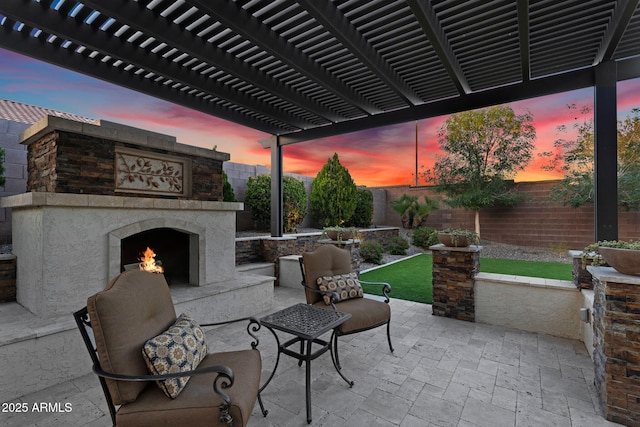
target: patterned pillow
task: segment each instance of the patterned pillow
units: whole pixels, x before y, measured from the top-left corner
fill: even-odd
[[[363,297],[363,291],[356,272],[355,272],[345,274],[332,276],[324,276],[318,277],[317,282],[318,288],[322,291],[333,291],[337,293],[338,299],[336,302],[342,301],[354,298],[359,298]],[[331,301],[330,295],[324,295],[323,297],[326,304],[329,305]]]
[[[209,352],[207,346],[204,333],[198,324],[185,314],[181,314],[172,326],[157,336],[148,340],[143,346],[142,353],[148,368],[152,374],[157,375],[194,370]],[[190,377],[181,377],[157,381],[158,386],[168,397],[175,399],[186,385]]]

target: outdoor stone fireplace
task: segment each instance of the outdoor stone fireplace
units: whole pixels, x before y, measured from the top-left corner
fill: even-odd
[[[238,278],[235,267],[235,216],[242,203],[222,201],[222,162],[229,159],[229,154],[176,143],[175,138],[108,122],[94,125],[48,116],[24,132],[22,143],[28,147],[28,192],[3,199],[2,206],[12,208],[13,253],[17,256],[17,301],[38,316],[66,315],[84,305],[88,296],[102,289],[129,264],[135,264],[148,245],[162,263],[176,302],[198,299],[216,296],[219,305],[209,300],[201,311],[215,312],[217,316],[252,314],[260,310],[256,302],[268,300],[272,294],[272,283],[254,278]],[[241,294],[252,294],[244,301]]]

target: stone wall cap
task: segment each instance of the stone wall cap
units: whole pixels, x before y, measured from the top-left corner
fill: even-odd
[[[616,283],[629,284],[640,285],[640,276],[636,276],[619,273],[618,271],[611,267],[603,267],[587,266],[587,270],[592,276],[596,278],[602,282],[611,282]]]
[[[464,247],[450,247],[443,244],[437,244],[429,247],[429,249],[433,251],[446,251],[469,252],[478,252],[482,250],[484,246],[475,245],[471,245]]]

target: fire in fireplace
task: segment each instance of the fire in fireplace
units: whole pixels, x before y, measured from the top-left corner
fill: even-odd
[[[164,270],[165,278],[169,284],[189,284],[189,259],[190,255],[189,234],[169,228],[156,228],[151,230],[147,230],[122,239],[121,250],[121,271],[125,271],[125,266],[133,264],[145,264],[150,265],[154,263],[160,264],[159,268]]]
[[[163,273],[164,271],[160,261],[156,262],[155,258],[156,256],[155,252],[151,248],[147,247],[140,259],[139,269],[149,272],[154,273]]]

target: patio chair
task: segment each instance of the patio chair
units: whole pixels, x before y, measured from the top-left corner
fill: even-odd
[[[327,309],[332,309],[349,313],[353,316],[340,326],[333,334],[333,345],[337,366],[340,367],[338,352],[338,337],[356,333],[375,328],[386,324],[388,344],[391,352],[394,351],[391,340],[390,329],[391,310],[389,304],[389,294],[392,287],[387,283],[360,281],[357,273],[352,271],[351,255],[349,251],[328,243],[312,252],[303,253],[300,259],[300,265],[302,276],[302,285],[305,289],[307,303]],[[363,294],[360,283],[369,284],[378,284],[382,286],[383,298]]]
[[[257,348],[258,340],[254,334],[261,326],[255,319],[240,319],[248,322],[247,331],[252,338],[251,349],[210,353],[201,327],[217,325],[223,323],[199,325],[183,314],[177,318],[168,286],[163,275],[136,270],[124,272],[110,282],[106,289],[88,298],[86,307],[73,314],[92,359],[94,372],[98,375],[109,409],[113,426],[148,426],[167,425],[176,426],[223,425],[246,426],[257,398],[262,412],[266,415],[259,393],[262,360]],[[211,347],[218,351],[218,345],[212,342]]]

